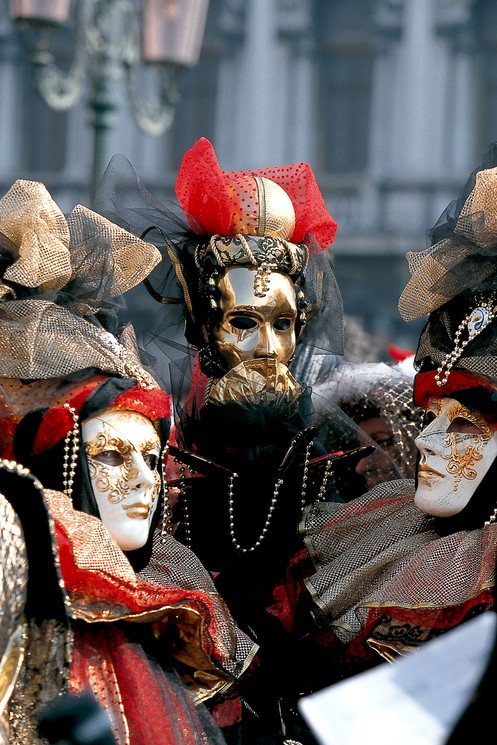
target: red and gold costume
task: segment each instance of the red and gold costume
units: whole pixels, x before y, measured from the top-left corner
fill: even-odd
[[[303,534],[316,571],[305,581],[320,615],[323,629],[331,631],[326,638],[323,655],[329,654],[336,666],[335,676],[337,680],[365,669],[385,659],[409,652],[474,615],[492,607],[494,594],[497,529],[494,524],[472,531],[462,530],[442,537],[435,529],[433,518],[422,513],[414,504],[414,481],[404,479],[384,483],[346,505],[324,504],[309,508],[304,521]]]
[[[154,247],[80,205],[64,216],[41,183],[18,181],[0,201],[0,343],[1,453],[25,465],[41,481],[56,545],[61,588],[65,593],[70,642],[56,658],[49,655],[50,638],[30,637],[22,690],[16,699],[19,739],[12,741],[24,745],[40,742],[32,726],[46,665],[46,694],[77,693],[90,689],[109,716],[117,745],[141,745],[163,743],[224,743],[223,737],[202,703],[232,685],[252,660],[255,644],[236,627],[211,578],[195,555],[170,534],[167,480],[162,478],[159,502],[145,547],[128,552],[122,551],[100,519],[80,435],[80,422],[109,410],[135,411],[150,420],[160,439],[163,459],[167,458],[171,400],[142,365],[133,328],[120,320],[121,295],[144,279],[161,258]]]
[[[69,690],[79,692],[90,687],[106,711],[112,713],[113,729],[118,743],[194,743],[206,741],[220,742],[214,727],[204,735],[202,719],[195,707],[195,702],[203,701],[230,685],[239,672],[230,662],[241,650],[236,651],[236,635],[229,623],[225,607],[198,561],[191,553],[169,536],[164,545],[158,541],[153,554],[153,565],[137,574],[98,518],[73,509],[69,499],[62,492],[47,491],[47,502],[54,521],[61,571],[68,597],[68,612],[71,618],[74,637],[69,677]],[[181,676],[173,672],[171,659]]]

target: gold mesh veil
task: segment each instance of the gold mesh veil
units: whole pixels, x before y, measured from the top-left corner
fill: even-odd
[[[139,239],[83,206],[78,205],[65,217],[42,183],[18,179],[0,201],[0,320],[2,331],[0,338],[0,377],[28,379],[53,378],[91,367],[110,373],[125,374],[130,364],[140,365],[136,341],[132,328],[120,329],[117,317],[123,294],[143,280],[160,261],[160,253],[154,246]]]
[[[399,310],[404,320],[411,321],[429,313],[429,318],[421,334],[414,363],[416,370],[426,371],[448,365],[497,379],[497,336],[495,332],[495,314],[497,303],[497,143],[492,143],[489,148],[482,165],[471,174],[457,199],[450,203],[428,235],[431,245],[425,251],[407,253],[410,278],[399,300]],[[467,338],[472,312],[488,307],[490,316],[471,339]]]

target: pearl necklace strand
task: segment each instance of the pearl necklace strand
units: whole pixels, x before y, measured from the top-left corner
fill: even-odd
[[[72,417],[74,423],[73,427],[66,435],[64,441],[63,468],[62,477],[63,475],[63,492],[72,500],[73,487],[80,442],[80,434],[79,417],[75,409],[69,403],[65,403],[64,408],[68,410]]]
[[[273,493],[268,513],[260,535],[251,547],[243,547],[238,541],[235,530],[235,509],[234,502],[235,482],[239,477],[237,473],[232,473],[228,481],[228,504],[230,537],[233,547],[240,553],[250,553],[255,551],[261,544],[267,535],[278,500],[280,491],[284,483],[284,478],[278,478],[274,486]],[[191,549],[192,541],[187,497],[185,485],[185,466],[180,464],[180,492],[179,497],[183,508],[185,535],[185,544]],[[306,505],[306,498],[310,456],[313,444],[312,440],[306,447],[303,468],[301,496],[301,510],[303,511]],[[321,484],[318,493],[316,501],[324,501],[326,497],[326,488],[332,469],[332,458],[326,460]],[[177,458],[175,458],[175,462],[180,463]],[[195,473],[191,468],[191,474]]]
[[[491,305],[490,301],[481,301],[475,308],[468,312],[457,328],[454,338],[454,348],[452,352],[447,353],[441,364],[437,369],[435,376],[437,386],[441,387],[447,383],[450,373],[455,363],[461,356],[463,351],[468,344],[486,328],[496,315],[496,307]],[[466,329],[469,336],[461,341],[461,336]]]
[[[278,499],[280,490],[284,483],[283,478],[278,478],[275,484],[269,510],[262,531],[255,543],[249,547],[242,547],[238,541],[235,534],[234,509],[234,485],[238,476],[235,472],[229,479],[228,494],[228,501],[230,536],[232,544],[239,553],[249,553],[255,551],[261,544],[268,532],[273,515]],[[306,447],[303,469],[301,496],[301,510],[305,509],[310,456],[313,444],[312,440]],[[332,459],[327,459],[321,485],[318,494],[317,501],[323,501],[325,497],[326,486],[331,472]]]

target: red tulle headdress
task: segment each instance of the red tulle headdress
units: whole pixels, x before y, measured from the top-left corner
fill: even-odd
[[[310,165],[304,162],[277,167],[235,171],[225,171],[220,168],[213,146],[206,138],[201,138],[183,157],[176,183],[176,194],[193,230],[199,234],[210,235],[233,236],[238,233],[262,235],[261,218],[264,212],[258,192],[256,177],[270,180],[280,186],[289,197],[295,214],[292,232],[286,238],[295,243],[304,242],[306,235],[313,235],[323,251],[333,243],[337,230],[337,223],[328,212]],[[247,232],[253,225],[259,225],[259,232]],[[249,227],[244,228],[243,215]]]

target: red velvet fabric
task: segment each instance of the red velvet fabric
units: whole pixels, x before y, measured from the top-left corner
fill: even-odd
[[[414,401],[416,405],[425,408],[430,398],[450,397],[452,393],[473,388],[484,388],[490,391],[497,390],[495,384],[489,379],[471,372],[463,370],[454,369],[452,370],[446,383],[442,386],[438,386],[435,378],[436,370],[416,374],[414,382]]]
[[[102,375],[97,375],[71,390],[70,394],[64,397],[64,401],[58,402],[47,411],[39,427],[34,444],[34,452],[38,454],[51,448],[71,431],[74,426],[74,418],[64,403],[68,403],[78,414],[93,391],[109,377]],[[169,418],[171,413],[171,398],[164,390],[157,388],[148,390],[137,385],[117,396],[112,405],[113,410],[128,410],[136,411],[153,420],[161,418]]]

